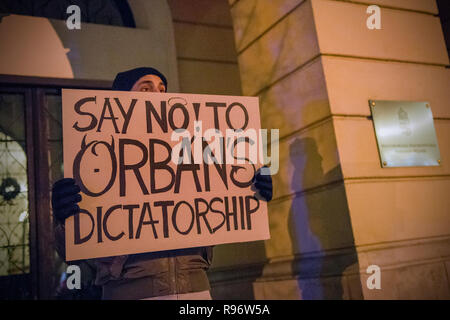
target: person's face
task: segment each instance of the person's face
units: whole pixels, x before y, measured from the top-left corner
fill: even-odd
[[[131,89],[131,91],[152,92],[164,92],[167,90],[166,89],[163,82],[158,76],[154,75],[146,75],[142,77],[137,81],[135,83]]]

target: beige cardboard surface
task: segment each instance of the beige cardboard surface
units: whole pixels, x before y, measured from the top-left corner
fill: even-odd
[[[214,148],[215,137],[202,145],[201,133],[209,129],[218,128],[230,146],[237,141],[249,152],[251,142],[228,135],[226,130],[232,128],[247,130],[260,128],[260,119],[258,98],[192,94],[129,92],[63,89],[63,115],[64,171],[65,177],[73,177],[82,190],[81,213],[66,220],[66,255],[68,261],[74,260],[240,242],[261,240],[270,238],[266,202],[256,197],[250,185],[255,170],[263,165],[259,157],[252,165],[247,152],[246,160],[228,162],[224,165],[206,164],[197,160],[190,164],[177,164],[171,161],[171,149],[181,146],[181,138],[172,139],[173,130],[184,127],[188,131],[191,150],[184,148],[184,155],[193,154],[191,160],[206,149],[208,143],[213,152],[221,149]],[[256,143],[261,143],[258,134]]]

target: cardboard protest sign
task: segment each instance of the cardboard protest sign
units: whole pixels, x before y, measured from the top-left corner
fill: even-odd
[[[259,134],[260,122],[258,98],[208,95],[63,89],[62,97],[63,105],[64,177],[73,177],[81,189],[80,214],[66,219],[66,260],[73,260],[166,250],[269,239],[267,203],[257,197],[251,187],[252,179],[256,170],[262,166],[262,142]]]

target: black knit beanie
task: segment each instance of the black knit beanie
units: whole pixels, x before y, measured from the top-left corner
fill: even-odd
[[[142,77],[146,75],[155,75],[159,77],[163,82],[167,93],[167,79],[162,73],[155,69],[150,67],[141,67],[122,72],[117,74],[114,80],[112,87],[113,90],[122,91],[130,91],[134,84]]]

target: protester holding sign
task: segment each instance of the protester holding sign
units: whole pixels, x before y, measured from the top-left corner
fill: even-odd
[[[145,253],[120,255],[91,259],[87,261],[94,264],[97,270],[95,284],[103,287],[103,299],[144,299],[157,297],[163,299],[211,299],[209,292],[210,287],[206,272],[212,261],[212,246],[205,247],[193,247]],[[92,214],[79,207],[78,203],[83,200],[81,192],[87,196],[96,196],[93,192],[89,193],[80,176],[76,176],[79,169],[76,169],[77,157],[73,157],[74,178],[65,178],[56,182],[53,187],[52,202],[53,212],[57,225],[55,229],[56,245],[58,253],[65,259],[66,255],[66,232],[64,223],[67,218],[74,216],[79,229],[80,223],[80,216],[89,214],[92,221],[92,231],[95,222]],[[167,81],[164,75],[154,68],[138,68],[117,74],[112,90],[121,91],[158,92],[167,92]],[[262,197],[268,202],[272,197],[272,183],[270,175],[262,175],[258,172],[252,181],[253,185]],[[85,150],[90,146],[94,155],[96,145],[102,144],[106,148],[114,148],[114,141],[109,144],[102,142],[86,142],[86,136],[84,136],[81,149],[78,155],[83,155]],[[97,215],[97,227],[98,235],[97,242],[102,242],[100,231],[102,225],[106,234],[106,218],[115,210],[110,208],[104,216]],[[252,199],[243,197],[238,200],[241,208],[247,208],[247,229],[252,209]],[[130,210],[130,233],[128,237],[133,240],[137,235],[132,228],[133,224],[132,211],[138,206],[127,204],[116,208]],[[117,100],[125,119],[123,128],[130,125],[126,117],[132,110],[134,104],[125,112]],[[144,202],[139,226],[151,223],[143,220],[146,203]],[[87,236],[74,234],[74,238],[80,242],[89,240]],[[130,167],[129,171],[133,171],[137,180],[142,180],[136,167]],[[120,186],[120,196],[126,196],[126,187]],[[145,196],[146,186],[140,183],[140,190]],[[204,211],[202,216],[197,214],[197,224],[200,216],[207,224]],[[106,117],[103,111],[103,119],[115,120],[114,116]],[[199,201],[195,204],[205,204],[209,207],[208,201]],[[82,110],[79,104],[79,114],[87,115]],[[163,238],[169,228],[165,225]],[[156,240],[155,224],[152,224]],[[176,228],[175,214],[172,219]],[[242,222],[246,219],[242,212]],[[103,124],[99,122],[98,131]],[[150,203],[146,207],[150,211]],[[108,237],[110,241],[115,237]],[[115,157],[114,151],[110,154]],[[95,168],[94,173],[100,170]],[[135,147],[138,142],[133,142]],[[99,219],[103,218],[103,224]],[[186,205],[185,201],[180,201]]]

